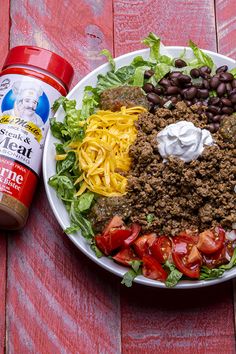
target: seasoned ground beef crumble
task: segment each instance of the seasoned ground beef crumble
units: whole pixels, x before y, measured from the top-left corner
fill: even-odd
[[[236,148],[235,139],[227,140],[219,132],[212,135],[216,144],[205,148],[202,154],[197,160],[187,163],[171,156],[165,164],[158,151],[156,139],[157,133],[168,125],[181,120],[190,121],[198,127],[205,128],[207,121],[206,116],[195,114],[197,107],[188,108],[183,102],[179,102],[174,110],[170,110],[162,108],[158,109],[155,114],[145,113],[140,115],[136,125],[138,131],[136,140],[130,149],[130,155],[132,159],[132,166],[128,176],[128,194],[121,198],[99,198],[98,202],[93,208],[90,213],[92,220],[96,220],[95,229],[99,230],[116,213],[123,217],[128,222],[138,222],[145,233],[156,232],[160,234],[176,235],[181,231],[189,229],[198,231],[202,231],[218,224],[227,229],[231,229],[236,220],[236,201],[234,189],[236,182]]]

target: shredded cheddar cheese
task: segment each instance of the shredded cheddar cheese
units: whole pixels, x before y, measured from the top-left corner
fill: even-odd
[[[136,129],[134,123],[140,113],[145,112],[145,108],[137,106],[137,107],[128,108],[122,107],[120,111],[116,112],[101,110],[90,116],[87,121],[87,127],[84,140],[76,148],[77,161],[83,174],[75,181],[75,184],[81,183],[80,188],[76,194],[78,197],[87,189],[104,196],[120,196],[126,194],[127,178],[118,172],[121,171],[128,172],[130,165],[129,148],[136,138]]]

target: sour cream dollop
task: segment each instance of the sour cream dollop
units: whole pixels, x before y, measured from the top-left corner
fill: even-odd
[[[211,134],[208,130],[195,127],[195,126],[192,122],[184,121],[180,121],[178,122],[167,126],[157,134],[157,140],[159,152],[164,160],[170,156],[177,157],[185,162],[189,162],[197,159],[201,155],[203,151],[205,146],[210,146],[214,144],[214,142]]]

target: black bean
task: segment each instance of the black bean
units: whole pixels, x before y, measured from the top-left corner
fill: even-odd
[[[192,87],[188,89],[184,92],[184,96],[186,100],[190,100],[194,99],[197,93],[197,89],[196,87]]]
[[[143,87],[143,90],[147,93],[152,92],[154,89],[154,85],[150,83],[145,83]]]
[[[213,117],[214,117],[213,113],[209,112],[206,112],[206,116],[207,116],[209,122],[212,122]]]
[[[197,96],[198,98],[202,98],[204,99],[208,97],[209,97],[209,91],[206,89],[197,89]]]
[[[191,77],[194,78],[198,78],[200,75],[200,73],[198,69],[194,68],[195,69],[191,69],[190,74]]]
[[[209,83],[211,88],[214,89],[215,89],[219,86],[220,82],[220,79],[219,78],[214,76],[215,77],[212,77]]]
[[[169,76],[171,79],[174,78],[176,78],[180,76],[181,74],[182,73],[178,71],[174,71],[170,73]]]
[[[193,104],[190,100],[186,100],[184,101],[187,106],[189,107]]]
[[[227,82],[226,85],[226,89],[227,93],[230,93],[232,90],[232,86],[230,82]]]
[[[219,97],[211,97],[208,102],[209,102],[210,105],[218,105],[221,101]]]
[[[228,66],[227,65],[223,65],[223,66],[218,67],[216,71],[217,74],[222,72],[226,72],[228,70]]]
[[[178,102],[178,98],[175,96],[171,98],[172,103],[175,104]]]
[[[225,106],[231,107],[232,105],[232,103],[230,99],[223,97],[221,100],[222,104]]]
[[[156,86],[155,88],[154,86],[153,92],[154,92],[158,95],[164,94],[163,93],[163,88],[161,87]]]
[[[178,78],[178,79],[181,85],[182,84],[186,84],[191,82],[191,77],[187,75],[183,74],[181,74]]]
[[[236,93],[232,94],[229,96],[230,101],[234,104],[236,104]]]
[[[159,82],[159,84],[165,87],[172,85],[171,84],[169,80],[165,78],[162,78]]]
[[[207,111],[213,113],[214,115],[219,114],[221,110],[220,107],[211,105],[207,107]]]
[[[180,59],[176,59],[175,62],[175,67],[180,68],[187,66],[186,62],[184,60]]]
[[[221,125],[217,122],[218,123],[214,123],[215,132],[218,131],[218,130],[220,126]]]
[[[233,79],[231,83],[232,87],[235,88],[236,88],[236,79]]]
[[[233,106],[234,112],[236,112],[236,105]]]
[[[221,115],[216,115],[212,117],[212,122],[215,123],[221,122],[220,121],[221,119]]]
[[[149,78],[154,75],[155,71],[154,73],[154,70],[150,69],[148,71],[147,69],[144,73],[144,77],[147,78]]]
[[[233,80],[234,78],[234,77],[231,73],[227,72],[224,72],[220,74],[220,80],[223,82],[229,82]]]
[[[179,93],[180,91],[180,89],[176,86],[168,86],[166,89],[166,94],[169,95],[175,95]]]
[[[226,107],[226,106],[221,109],[221,110],[223,114],[228,114],[229,115],[233,113],[234,111],[235,110],[231,107]]]
[[[225,82],[224,84],[223,82],[217,87],[216,91],[218,96],[221,97],[225,94],[226,90]]]
[[[175,86],[179,86],[179,81],[177,77],[174,77],[170,79],[171,85]]]
[[[208,125],[207,128],[211,133],[214,133],[215,131],[215,125],[212,123]]]
[[[230,91],[230,95],[235,94],[236,94],[236,88],[233,88],[231,92]]]
[[[210,84],[208,80],[206,79],[204,79],[203,82],[203,88],[208,89],[209,91],[210,87]]]
[[[200,73],[206,73],[210,74],[211,72],[211,68],[207,66],[203,66],[199,68]]]
[[[182,89],[181,90],[181,95],[184,96],[184,94],[188,89],[189,88],[184,88]]]
[[[156,94],[152,92],[147,94],[147,99],[151,102],[155,104],[159,104],[161,102],[161,98]]]

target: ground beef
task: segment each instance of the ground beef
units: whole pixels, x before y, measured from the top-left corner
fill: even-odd
[[[130,148],[130,155],[132,159],[132,166],[128,176],[128,192],[123,198],[100,198],[97,205],[90,211],[94,221],[93,225],[97,229],[101,230],[111,217],[117,214],[124,218],[129,223],[138,222],[142,227],[144,233],[155,232],[161,234],[176,235],[181,231],[189,229],[196,231],[201,231],[220,224],[227,229],[231,229],[236,220],[236,206],[234,189],[236,184],[236,152],[235,139],[230,139],[220,132],[228,130],[229,122],[225,121],[218,133],[213,135],[216,145],[207,147],[197,160],[187,163],[171,156],[165,164],[158,151],[156,139],[157,133],[168,125],[181,120],[191,121],[198,127],[205,128],[208,120],[204,114],[200,115],[196,114],[196,107],[187,108],[185,103],[181,102],[176,104],[176,109],[172,110],[161,108],[157,110],[155,114],[147,113],[142,113],[136,123],[137,137],[135,142]]]
[[[142,106],[148,109],[149,109],[149,104],[147,99],[146,96],[143,91],[140,87],[132,86],[121,86],[114,88],[108,89],[102,92],[101,97],[100,103],[101,109],[114,111],[118,111],[122,106],[126,106],[127,108],[137,106]]]
[[[94,205],[90,210],[89,214],[87,216],[91,222],[93,226],[94,231],[100,233],[103,229],[105,225],[109,222],[114,215],[119,215],[125,220],[130,216],[131,212],[131,206],[127,198],[123,197],[99,197],[97,201]]]
[[[172,111],[163,108],[156,111],[155,115],[148,113],[140,115],[137,125],[138,132],[136,142],[129,148],[133,163],[128,179],[129,185],[127,198],[132,206],[131,210],[130,221],[140,223],[145,232],[155,232],[175,235],[183,230],[190,229],[202,231],[220,223],[223,227],[231,229],[232,223],[236,221],[236,210],[234,187],[236,183],[236,153],[234,143],[225,141],[219,133],[213,136],[218,145],[206,147],[203,153],[197,160],[186,163],[171,156],[165,164],[157,149],[156,136],[159,131],[169,124],[182,120],[191,121],[198,127],[204,128],[206,124],[206,117],[195,114],[195,107],[187,108],[183,102],[176,104],[176,109]]]

